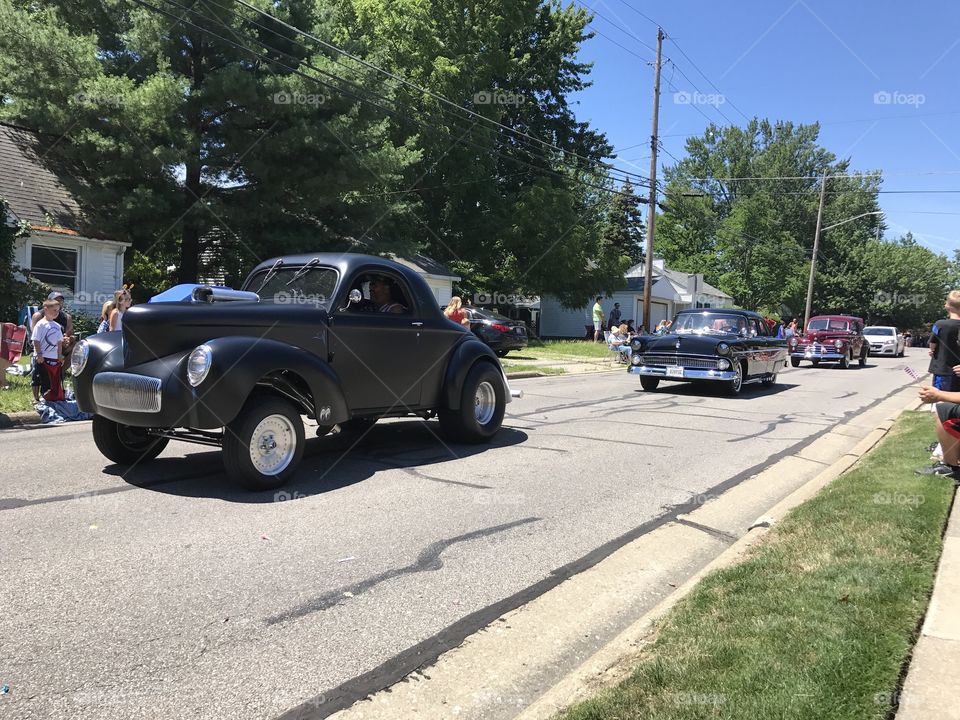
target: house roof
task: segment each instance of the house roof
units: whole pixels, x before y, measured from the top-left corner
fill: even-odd
[[[439,262],[422,254],[416,253],[405,257],[399,257],[391,254],[391,259],[410,268],[423,275],[460,280],[461,278],[453,273],[451,269]]]
[[[654,278],[665,277],[682,288],[686,289],[688,285],[688,273],[668,269],[664,266],[660,267],[654,266],[653,273]],[[628,289],[634,290],[635,285],[639,290],[643,290],[643,280],[645,276],[645,263],[639,263],[626,270]],[[730,295],[704,281],[699,286],[699,293],[733,300]],[[639,283],[634,282],[639,279]]]
[[[16,126],[0,123],[0,194],[17,220],[27,222],[36,227],[44,227],[53,232],[61,230],[80,231],[81,210],[77,202],[63,182],[63,175],[55,171],[45,156],[57,139]]]

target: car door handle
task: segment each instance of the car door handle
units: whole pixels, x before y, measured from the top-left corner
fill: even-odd
[[[423,326],[423,322],[412,322],[411,325],[417,327],[421,327]]]

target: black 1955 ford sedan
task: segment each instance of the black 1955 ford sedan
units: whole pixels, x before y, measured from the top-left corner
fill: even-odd
[[[722,385],[730,394],[739,394],[743,386],[750,383],[775,384],[778,374],[787,364],[786,341],[772,336],[763,318],[755,312],[734,309],[693,309],[678,312],[667,334],[641,336],[631,341],[631,365],[628,372],[639,375],[643,390],[655,391],[661,380],[684,381],[706,381]]]
[[[513,395],[495,354],[467,329],[445,318],[424,278],[403,265],[377,257],[347,254],[319,254],[279,258],[256,266],[240,290],[195,286],[185,300],[136,305],[124,314],[122,331],[95,335],[79,343],[71,358],[79,408],[95,414],[92,425],[94,439],[102,454],[116,463],[131,464],[156,457],[171,438],[221,447],[227,474],[252,491],[280,486],[294,471],[305,449],[302,416],[317,420],[319,433],[364,428],[381,418],[402,416],[439,417],[439,429],[450,439],[465,442],[486,442],[499,430],[507,403]]]

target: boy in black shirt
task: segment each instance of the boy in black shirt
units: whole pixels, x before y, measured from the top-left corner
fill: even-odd
[[[960,380],[954,371],[954,367],[960,364],[960,290],[953,290],[948,294],[944,307],[948,314],[948,318],[937,321],[933,327],[929,352],[931,359],[928,370],[933,376],[933,387],[946,392],[960,392]]]

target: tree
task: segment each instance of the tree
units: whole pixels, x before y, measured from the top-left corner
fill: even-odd
[[[27,277],[25,271],[15,263],[15,245],[17,240],[28,233],[28,228],[17,224],[12,224],[7,221],[9,216],[7,203],[0,197],[0,321],[4,322],[16,320],[22,307],[29,302],[43,296],[43,286],[31,278]]]
[[[130,241],[147,255],[176,255],[180,281],[196,280],[202,238],[216,228],[228,233],[246,265],[279,252],[357,247],[372,251],[409,249],[408,234],[395,232],[410,212],[405,197],[390,195],[419,155],[405,142],[392,143],[384,112],[341,89],[324,88],[296,73],[315,75],[336,65],[328,54],[299,45],[292,32],[246,8],[214,2],[192,4],[180,21],[119,0],[0,0],[0,23],[7,29],[0,38],[0,114],[6,118],[65,137],[50,155],[70,169],[77,181],[72,189],[88,212],[87,223],[109,238]],[[331,37],[333,22],[327,13],[313,13],[314,3],[300,0],[280,5],[265,0],[253,3],[295,25]],[[366,231],[382,215],[390,216],[372,232]]]
[[[849,176],[849,160],[840,160],[817,143],[819,126],[753,119],[744,127],[708,128],[703,136],[687,140],[688,157],[665,170],[666,187],[663,216],[659,218],[655,250],[675,269],[703,273],[707,280],[734,296],[738,304],[771,313],[796,314],[803,307],[816,221],[821,174]],[[869,216],[822,234],[813,306],[848,305],[860,292],[849,285],[847,274],[857,249],[882,226],[877,216]],[[829,179],[824,214],[824,226],[877,209],[879,178],[869,175]]]
[[[603,231],[604,239],[624,256],[629,257],[631,265],[639,263],[643,259],[644,236],[644,227],[640,207],[640,201],[635,194],[634,186],[628,179],[622,186],[619,193],[612,198]]]

